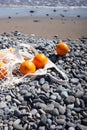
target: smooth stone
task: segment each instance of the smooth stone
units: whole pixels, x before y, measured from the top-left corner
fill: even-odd
[[[56,123],[59,125],[61,125],[65,124],[65,120],[63,119],[56,119]]]
[[[28,92],[26,92],[24,96],[25,101],[26,100],[28,100],[32,97],[32,93]]]
[[[6,102],[1,101],[0,104],[0,109],[2,109],[6,107],[7,107]]]
[[[87,95],[86,93],[83,97],[83,99],[85,103],[86,107],[87,105]]]
[[[56,100],[57,97],[55,97],[57,96],[52,94],[50,97],[52,100]]]
[[[84,92],[79,90],[75,93],[75,97],[80,98],[84,95]]]
[[[63,125],[58,125],[54,128],[57,130],[65,130],[63,127]]]
[[[58,116],[59,114],[59,112],[57,108],[54,108],[52,112],[52,113],[54,116]]]
[[[26,123],[23,128],[23,130],[27,130],[28,124]]]
[[[84,100],[80,99],[80,106],[81,108],[85,108],[85,104]]]
[[[63,60],[59,60],[58,62],[59,64],[63,64],[65,62]]]
[[[20,89],[20,94],[24,95],[28,92],[27,91],[26,89],[22,89],[21,91]]]
[[[13,124],[14,129],[20,130],[24,130],[23,129],[22,125],[20,125],[21,120],[20,119],[16,119]]]
[[[46,126],[39,126],[38,130],[46,130],[45,127]]]
[[[13,98],[13,100],[17,105],[21,105],[21,102],[18,100]]]
[[[13,126],[9,126],[8,129],[9,130],[13,130]]]
[[[6,98],[7,101],[11,101],[11,96],[9,95],[7,95]]]
[[[85,119],[82,119],[82,124],[86,126],[87,126],[87,118],[83,118]]]
[[[68,93],[66,91],[62,91],[64,92],[61,92],[61,97],[65,98],[68,97]]]
[[[44,78],[40,78],[39,82],[42,86],[45,82],[45,79]]]
[[[82,65],[86,65],[86,62],[85,61],[81,61],[81,63]]]
[[[4,130],[8,130],[8,126],[4,126]]]
[[[67,104],[71,104],[75,102],[75,97],[73,96],[68,96],[65,100],[65,101]]]
[[[37,102],[36,104],[35,102],[35,107],[38,108],[42,108],[40,109],[46,110],[47,109],[47,105],[46,104]]]
[[[69,127],[68,130],[75,130],[75,128],[73,127]]]
[[[81,124],[78,123],[78,125],[77,123],[78,129],[83,130],[87,130],[87,126],[85,126]]]
[[[16,117],[20,117],[21,113],[21,111],[19,110],[14,110],[14,114]]]
[[[65,123],[69,126],[67,127],[76,127],[76,124],[73,123],[69,121],[68,121]]]
[[[7,115],[10,113],[10,109],[7,107],[5,108],[4,109],[4,114]]]
[[[49,87],[48,83],[46,83],[42,85],[41,87],[46,93],[49,89]]]
[[[66,106],[68,107],[66,108],[73,109],[74,108],[74,104],[70,104]]]
[[[3,116],[4,112],[4,110],[0,109],[0,116]]]
[[[42,124],[46,125],[47,121],[47,118],[45,114],[42,114],[41,117],[41,121],[40,119],[41,124]]]
[[[64,114],[66,111],[66,107],[61,105],[59,105],[59,112],[60,114]]]
[[[58,109],[60,104],[57,102],[55,101],[51,102],[55,105],[53,106]]]
[[[46,108],[46,111],[49,112],[50,112],[54,110],[54,104],[50,103],[52,104],[48,104]]]
[[[50,126],[52,124],[52,120],[48,118],[47,121],[47,122]]]
[[[35,109],[33,109],[29,112],[33,115],[35,115],[37,112],[37,110]]]
[[[80,102],[79,98],[76,98],[75,105],[75,107],[79,107],[80,106]]]
[[[79,83],[79,79],[77,78],[72,78],[70,81],[75,84]]]
[[[54,124],[50,126],[50,130],[55,130],[55,126],[56,127]]]

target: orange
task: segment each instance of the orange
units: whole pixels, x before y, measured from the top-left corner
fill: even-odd
[[[2,62],[0,62],[0,79],[6,78],[5,77],[7,74],[7,69],[4,63]]]
[[[36,71],[36,67],[32,61],[28,60],[25,61],[20,64],[20,72],[25,75],[26,74],[30,73],[34,73]]]
[[[42,68],[47,64],[48,60],[48,58],[43,54],[36,54],[33,60],[33,62],[35,65],[37,69]]]
[[[57,54],[61,56],[62,56],[66,55],[69,51],[69,47],[66,43],[62,42],[58,44],[57,43],[56,50]]]
[[[15,48],[11,48],[9,49],[11,54],[12,53],[15,51]]]

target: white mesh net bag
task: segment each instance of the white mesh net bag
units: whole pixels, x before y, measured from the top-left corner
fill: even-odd
[[[19,67],[22,62],[27,59],[32,60],[33,60],[34,56],[38,53],[37,50],[30,45],[24,44],[20,44],[15,48],[4,49],[0,50],[0,86],[6,86],[13,85],[17,83],[22,82],[23,79],[25,79],[25,77],[29,76],[29,78],[38,76],[43,75],[49,75],[50,78],[54,81],[60,84],[64,84],[67,83],[68,79],[68,78],[65,73],[60,70],[53,62],[48,59],[48,61],[46,65],[42,69],[38,69],[34,72],[36,73],[31,73],[24,75],[21,74],[19,70]],[[53,68],[57,71],[55,72],[58,73],[62,76],[64,80],[60,79],[58,79],[58,78],[51,75],[51,73],[48,73],[48,69],[51,69],[49,68]]]

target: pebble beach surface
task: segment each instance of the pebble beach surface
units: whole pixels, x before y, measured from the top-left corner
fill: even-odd
[[[62,57],[56,55],[55,48],[57,44],[60,40],[58,39],[53,40],[41,38],[35,38],[34,35],[32,37],[28,37],[21,33],[17,31],[14,32],[10,34],[6,33],[0,35],[0,49],[3,49],[17,46],[17,44],[21,43],[30,44],[34,47],[40,52],[44,53],[50,60],[68,76],[69,80],[67,84],[62,85],[55,82],[50,79],[50,77],[46,75],[37,77],[35,79],[27,80],[29,79],[23,81],[18,84],[14,84],[14,86],[7,85],[7,86],[0,85],[0,130],[87,130],[87,37],[83,37],[78,40],[74,41],[69,40],[71,39],[66,40],[70,48],[70,51],[66,56]],[[54,70],[50,71],[52,75],[61,78],[59,74],[58,76]]]

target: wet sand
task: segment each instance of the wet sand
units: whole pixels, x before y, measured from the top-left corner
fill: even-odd
[[[9,33],[17,30],[21,32],[29,35],[34,34],[35,34],[36,37],[40,37],[50,39],[48,38],[53,39],[54,39],[54,36],[56,36],[61,39],[71,38],[72,39],[77,39],[83,36],[86,36],[87,38],[87,19],[75,18],[71,19],[73,18],[66,18],[68,19],[64,18],[31,18],[26,17],[22,18],[8,18],[0,19],[0,34],[5,33],[3,32],[7,32]]]

